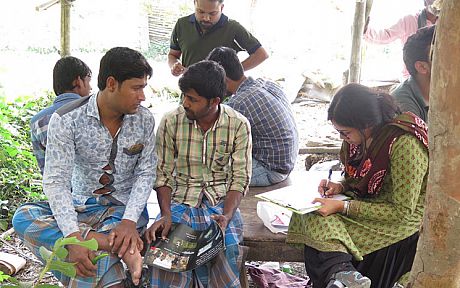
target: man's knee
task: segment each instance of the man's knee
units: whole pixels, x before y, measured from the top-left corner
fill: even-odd
[[[276,184],[285,180],[288,176],[277,172],[269,171],[268,170],[261,174],[259,170],[259,174],[252,177],[251,180],[250,186],[253,187],[261,187],[270,186]]]
[[[251,178],[250,186],[253,187],[261,187],[268,186],[272,185],[268,177],[268,174],[264,171],[262,174],[261,171],[257,171],[259,172],[257,173],[253,171],[253,174]]]
[[[63,235],[59,229],[50,209],[48,204],[43,202],[37,203],[27,203],[19,207],[16,211],[13,217],[12,222],[14,230],[22,240],[26,240],[28,241],[32,239],[41,243],[51,244]]]
[[[27,203],[17,208],[17,209],[14,215],[13,214],[12,223],[13,227],[16,233],[23,239],[25,231],[35,219],[38,212],[34,210],[36,210],[40,208],[30,203]]]

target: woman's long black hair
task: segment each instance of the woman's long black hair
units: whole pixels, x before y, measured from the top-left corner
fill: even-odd
[[[371,127],[371,137],[374,137],[379,131],[382,126],[392,121],[392,119],[401,113],[392,96],[386,93],[383,93],[360,84],[354,83],[350,83],[341,88],[334,96],[328,110],[328,120],[333,121],[342,126],[354,128],[359,130],[364,141],[364,130]],[[363,155],[367,145],[361,145],[363,149],[360,154]]]

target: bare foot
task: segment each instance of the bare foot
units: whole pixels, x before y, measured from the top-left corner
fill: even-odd
[[[139,284],[142,272],[142,258],[140,253],[136,248],[136,250],[134,254],[130,254],[129,252],[125,253],[125,254],[122,259],[124,261],[128,268],[130,272],[133,283],[137,286]]]

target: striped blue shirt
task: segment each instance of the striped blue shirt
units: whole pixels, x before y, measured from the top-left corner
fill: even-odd
[[[45,161],[45,153],[47,141],[47,135],[48,125],[51,117],[54,112],[61,107],[66,104],[70,102],[75,100],[80,99],[80,95],[73,93],[64,93],[57,96],[52,105],[42,110],[32,117],[30,125],[32,145],[33,149],[33,153],[35,156],[42,174],[44,169]]]

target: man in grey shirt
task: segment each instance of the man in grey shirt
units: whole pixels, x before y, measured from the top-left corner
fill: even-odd
[[[142,267],[142,258],[140,254],[143,244],[138,232],[147,225],[148,217],[145,207],[155,179],[156,157],[154,151],[154,119],[152,114],[139,104],[146,99],[143,90],[147,84],[147,80],[152,74],[152,69],[145,58],[139,52],[123,47],[117,47],[108,51],[101,60],[98,78],[99,93],[79,99],[60,108],[53,114],[49,123],[45,166],[43,180],[43,190],[49,201],[25,204],[16,211],[13,220],[13,225],[17,233],[27,246],[36,256],[40,258],[39,246],[50,249],[60,237],[75,237],[80,241],[94,239],[98,242],[99,249],[110,253],[109,257],[104,258],[95,265],[92,263],[95,253],[80,245],[68,245],[68,262],[76,263],[77,276],[71,279],[58,272],[53,273],[66,287],[124,287],[122,281],[126,277],[120,258],[126,263],[135,284],[139,283]]]
[[[430,26],[418,30],[416,33],[409,37],[403,49],[403,58],[407,69],[411,76],[397,87],[391,94],[396,100],[403,112],[409,111],[420,117],[423,121],[428,122],[429,93],[430,91],[431,65],[431,45],[434,36],[435,26]]]

